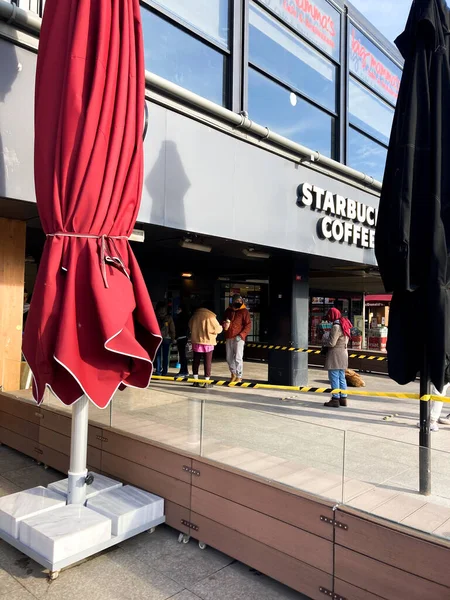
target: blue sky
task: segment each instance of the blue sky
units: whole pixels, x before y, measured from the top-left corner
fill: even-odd
[[[393,42],[398,35],[403,31],[412,4],[412,0],[350,0],[353,5],[386,37]]]

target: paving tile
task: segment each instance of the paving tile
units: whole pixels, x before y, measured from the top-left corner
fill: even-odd
[[[374,488],[374,485],[370,483],[354,479],[350,479],[344,482],[344,502],[349,502],[356,497]]]
[[[21,490],[35,487],[39,485],[46,487],[50,483],[57,481],[63,478],[62,474],[50,468],[46,470],[42,467],[36,464],[35,465],[16,470],[17,471],[11,471],[7,473],[7,479],[17,486]]]
[[[267,455],[263,458],[253,460],[244,464],[239,465],[240,469],[247,471],[251,473],[259,474],[263,471],[275,466],[278,466],[282,464],[287,462],[286,459],[278,457],[274,457]]]
[[[177,594],[170,599],[171,600],[202,600],[200,597],[187,590],[185,590]]]
[[[6,595],[8,600],[14,592],[21,592],[24,588],[20,584],[14,577],[7,573],[7,571],[0,568],[0,599],[4,599]]]
[[[2,596],[0,591],[0,598],[5,598],[5,600],[36,600],[34,596],[31,594],[25,589],[20,586],[18,586],[22,589],[19,589],[8,594],[4,596]]]
[[[201,551],[194,539],[188,544],[179,544],[177,540],[177,532],[167,527],[158,527],[153,535],[143,534],[121,544],[121,548],[131,557],[144,562],[186,587],[188,587],[218,571],[233,562],[233,559],[211,548]]]
[[[314,481],[320,480],[324,475],[324,473],[313,467],[310,467],[278,478],[279,483],[280,482],[299,489],[304,489],[304,486]],[[336,485],[336,482],[333,483]]]
[[[225,450],[209,453],[208,454],[208,458],[213,459],[211,460],[223,462],[230,460],[233,457],[245,457],[246,454],[250,452],[250,450],[246,448],[238,447],[232,447]]]
[[[426,504],[404,519],[403,519],[402,524],[427,532],[432,532],[439,528],[450,519],[450,508],[430,503],[426,503]]]
[[[369,490],[355,497],[348,502],[351,507],[370,512],[386,502],[398,496],[399,492],[380,487],[371,487]]]
[[[399,495],[374,509],[373,512],[376,515],[396,522],[400,522],[423,506],[426,502],[422,499],[399,494]]]
[[[272,466],[266,469],[262,469],[258,474],[268,479],[271,479],[279,481],[281,478],[290,474],[296,473],[307,468],[304,464],[288,461],[287,462],[277,465]]]
[[[435,530],[434,529],[433,535],[440,537],[446,538],[450,538],[450,520],[449,520],[445,522],[445,523]]]
[[[263,453],[258,451],[254,451],[249,450],[241,455],[226,458],[224,461],[227,465],[234,466],[240,468],[244,468],[245,465],[256,460],[263,459],[267,456]]]
[[[188,588],[204,600],[308,600],[305,596],[263,575],[256,572],[243,564],[237,563],[229,566],[191,587]]]
[[[20,489],[20,488],[16,485],[4,477],[3,478],[0,474],[0,497],[15,493],[21,490]]]
[[[0,475],[35,464],[32,458],[20,453],[13,450],[5,446],[1,446],[2,450],[0,454]]]
[[[85,595],[96,600],[166,600],[181,591],[183,587],[171,579],[135,558],[129,556],[118,547],[110,551],[99,555],[76,566],[63,570],[55,581],[50,583],[43,572],[39,573],[33,572],[28,576],[24,576],[21,581],[22,585],[38,599],[44,598],[51,600],[73,600]]]

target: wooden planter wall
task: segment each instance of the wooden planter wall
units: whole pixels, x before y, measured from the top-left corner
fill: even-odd
[[[450,600],[450,545],[412,531],[342,507],[333,511],[333,504],[262,479],[137,437],[112,428],[90,424],[88,444],[88,463],[90,468],[165,497],[167,524],[209,545],[316,600],[331,598],[339,600]],[[38,407],[31,403],[0,393],[0,442],[66,474],[69,464],[71,418],[54,408]]]

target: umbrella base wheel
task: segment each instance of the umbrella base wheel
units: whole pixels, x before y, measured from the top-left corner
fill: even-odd
[[[56,570],[58,571],[50,571],[48,577],[49,581],[53,581],[57,579],[59,577],[60,571],[61,570]]]
[[[199,549],[201,550],[205,550],[207,547],[206,543],[199,541],[198,544]]]
[[[178,543],[182,543],[185,544],[189,543],[190,539],[190,537],[188,534],[180,533],[178,537]]]

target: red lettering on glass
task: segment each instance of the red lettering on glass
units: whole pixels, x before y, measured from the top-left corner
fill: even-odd
[[[400,78],[394,74],[380,61],[369,51],[365,48],[361,41],[356,36],[355,29],[352,27],[351,42],[351,50],[355,63],[361,62],[361,68],[374,83],[395,98],[397,99],[400,85]]]
[[[324,32],[317,28],[315,24],[319,25],[323,30],[333,37],[336,37],[336,30],[334,22],[332,18],[324,13],[310,0],[283,0],[282,6],[285,11],[298,19],[301,23],[305,23],[312,32],[333,47],[335,46],[334,40],[329,40],[324,33]],[[309,16],[313,22],[312,24],[307,17]]]

